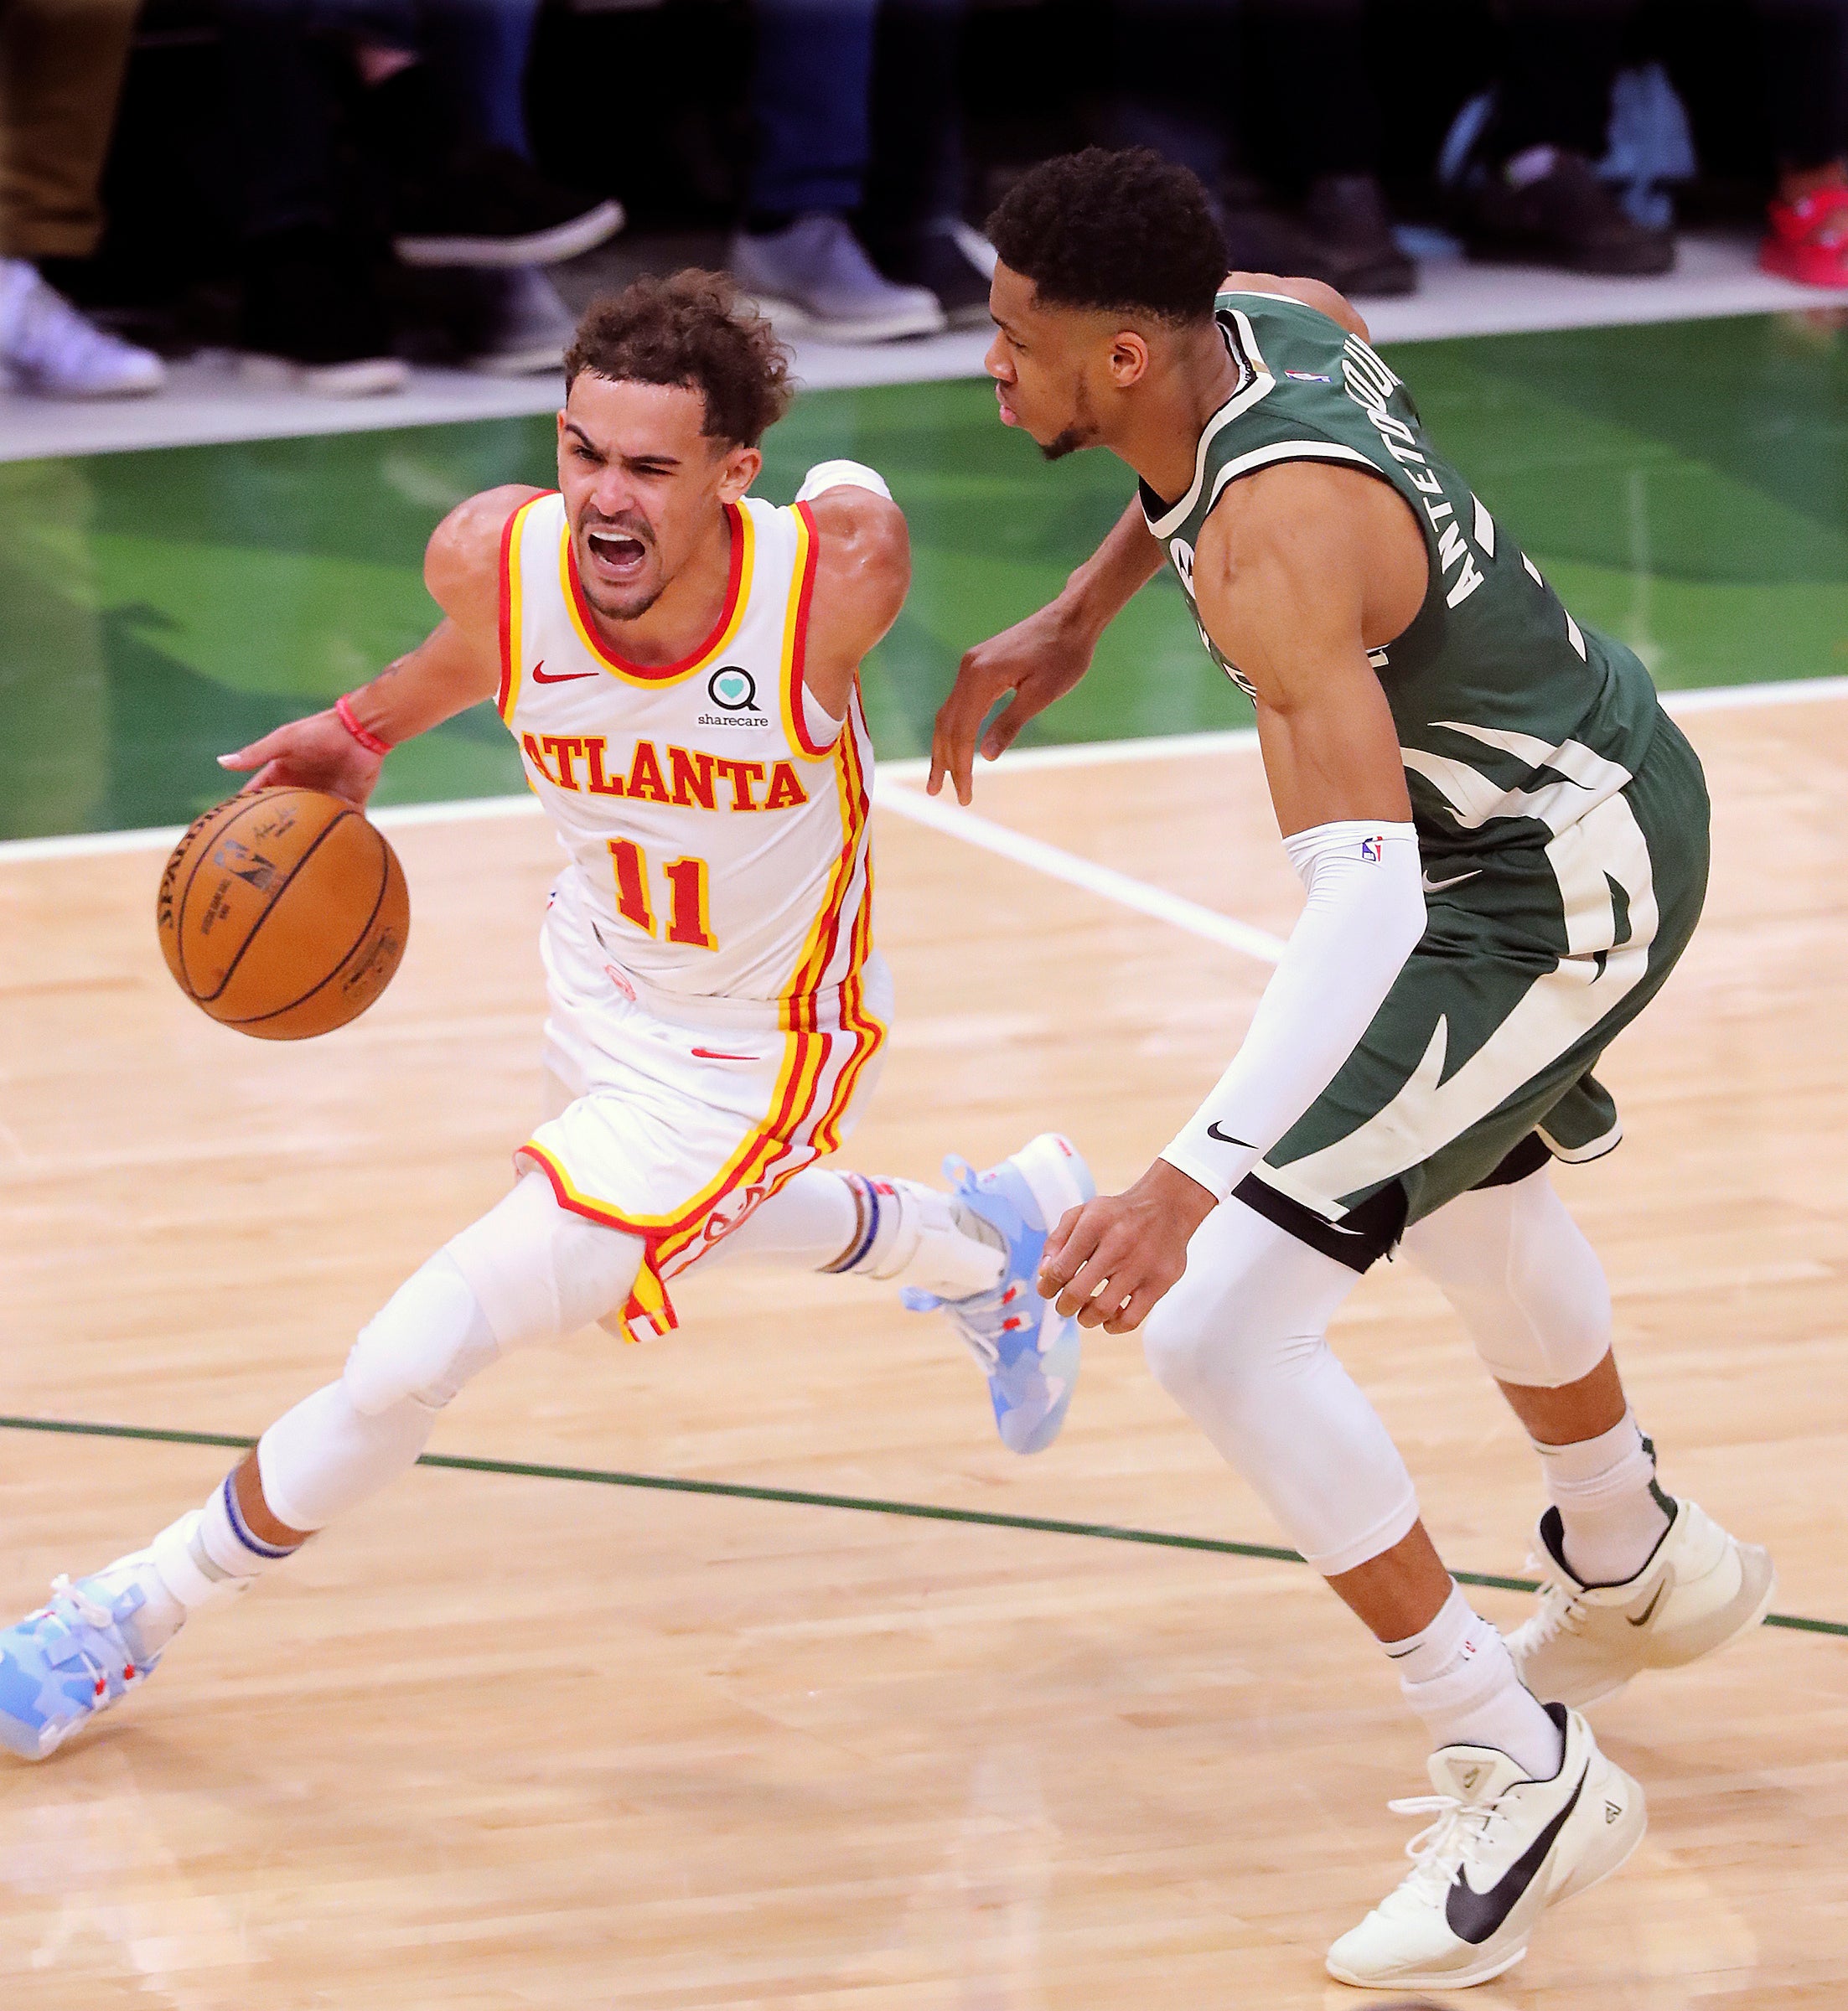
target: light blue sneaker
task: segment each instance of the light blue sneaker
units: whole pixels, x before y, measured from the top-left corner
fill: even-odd
[[[903,1303],[912,1311],[944,1310],[986,1373],[997,1428],[1003,1444],[1022,1455],[1043,1450],[1059,1435],[1078,1378],[1082,1336],[1076,1318],[1059,1315],[1053,1302],[1040,1298],[1034,1283],[1048,1233],[1068,1210],[1095,1197],[1095,1182],[1082,1155],[1060,1134],[1042,1134],[995,1167],[977,1174],[956,1155],[945,1157],[942,1171],[953,1185],[953,1199],[980,1217],[1005,1239],[1007,1267],[997,1285],[982,1294],[951,1301],[913,1287],[902,1291]]]
[[[0,1635],[0,1742],[27,1760],[48,1757],[74,1729],[145,1683],[159,1664],[158,1653],[142,1660],[134,1643],[132,1620],[147,1596],[132,1580],[108,1588],[95,1577],[73,1586],[66,1576],[54,1580],[50,1603]]]

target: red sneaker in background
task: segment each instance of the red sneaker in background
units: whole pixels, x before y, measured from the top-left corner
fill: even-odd
[[[1758,253],[1762,269],[1813,287],[1848,289],[1848,188],[1827,188],[1793,203],[1773,200],[1768,207],[1768,230]]]

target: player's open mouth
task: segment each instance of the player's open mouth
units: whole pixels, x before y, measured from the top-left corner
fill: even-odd
[[[633,577],[644,565],[648,553],[644,541],[634,535],[619,531],[590,531],[585,541],[599,572],[618,579]]]
[[[1000,417],[1003,425],[1016,426],[1019,424],[1017,417],[1007,404],[998,384],[996,387],[996,395]]]

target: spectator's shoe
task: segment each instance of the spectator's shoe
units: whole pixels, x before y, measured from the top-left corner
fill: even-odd
[[[614,199],[599,199],[551,182],[520,156],[501,147],[452,151],[437,166],[399,186],[393,221],[393,250],[402,262],[416,266],[529,267],[554,264],[578,256],[602,244],[622,229],[626,214]]]
[[[320,397],[356,397],[401,391],[409,381],[409,368],[392,353],[386,315],[364,264],[327,231],[308,229],[277,235],[250,247],[246,255],[241,343],[259,375],[277,374],[297,388]]]
[[[1763,270],[1806,285],[1827,288],[1848,287],[1848,188],[1827,188],[1792,203],[1773,201],[1768,209],[1768,233],[1761,246],[1758,261]]]
[[[1344,294],[1379,297],[1410,295],[1417,287],[1417,266],[1395,239],[1380,184],[1370,174],[1320,176],[1309,188],[1303,210],[1303,224],[1318,249],[1329,282]]]
[[[469,360],[469,369],[500,376],[540,374],[559,370],[575,333],[576,320],[551,282],[538,269],[525,267],[493,277],[500,295],[490,315],[486,343]]]
[[[1222,184],[1220,209],[1231,271],[1314,278],[1333,285],[1334,271],[1322,246],[1301,220],[1272,204],[1260,184],[1243,176],[1228,176]]]
[[[1669,271],[1676,261],[1673,232],[1649,228],[1634,222],[1582,157],[1561,148],[1533,148],[1499,168],[1478,168],[1462,190],[1457,223],[1467,254],[1474,260],[1537,264],[1587,273],[1612,276],[1648,276]]]
[[[991,281],[996,262],[995,250],[977,230],[958,219],[937,222],[884,248],[877,266],[887,278],[901,285],[926,289],[936,297],[950,328],[961,328],[988,325]]]
[[[1644,1670],[1677,1667],[1720,1651],[1762,1621],[1776,1590],[1775,1573],[1767,1549],[1738,1542],[1690,1501],[1662,1497],[1673,1520],[1646,1565],[1632,1579],[1613,1585],[1587,1585],[1564,1561],[1559,1512],[1550,1507],[1540,1519],[1537,1538],[1544,1575],[1537,1611],[1508,1636],[1508,1647],[1524,1683],[1537,1696],[1581,1709],[1617,1691]]]
[[[1055,1302],[1040,1298],[1034,1284],[1048,1233],[1068,1210],[1092,1198],[1096,1189],[1086,1162],[1068,1140],[1057,1134],[1043,1134],[994,1167],[979,1175],[954,1155],[944,1160],[944,1174],[952,1183],[952,1205],[966,1208],[997,1233],[1007,1250],[1007,1267],[996,1286],[981,1295],[950,1300],[909,1287],[900,1295],[909,1311],[944,1310],[987,1377],[996,1427],[1005,1445],[1023,1455],[1044,1450],[1057,1437],[1069,1407],[1080,1365],[1081,1333],[1076,1318],[1059,1315]]]
[[[0,259],[0,364],[16,388],[47,398],[89,399],[148,395],[161,389],[165,379],[165,366],[155,354],[123,341],[98,327],[44,281],[32,264],[22,260]]]
[[[1488,1981],[1521,1961],[1543,1910],[1589,1888],[1619,1869],[1640,1842],[1647,1825],[1641,1787],[1601,1753],[1583,1717],[1556,1703],[1546,1707],[1564,1734],[1564,1755],[1558,1772],[1548,1781],[1530,1780],[1514,1760],[1496,1749],[1464,1745],[1442,1747],[1427,1763],[1436,1795],[1392,1802],[1393,1812],[1434,1817],[1405,1849],[1415,1867],[1395,1890],[1328,1951],[1328,1972],[1343,1983],[1370,1988],[1452,1989]]]
[[[0,1636],[0,1743],[28,1760],[46,1758],[73,1731],[147,1681],[160,1662],[158,1652],[142,1658],[135,1639],[133,1617],[146,1597],[132,1579],[109,1587],[96,1578],[72,1584],[62,1576],[54,1582],[51,1600]]]
[[[828,213],[805,215],[780,230],[764,234],[739,233],[733,240],[731,264],[737,278],[782,333],[847,343],[877,342],[941,333],[947,323],[935,295],[922,286],[898,286],[880,276],[845,219]]]

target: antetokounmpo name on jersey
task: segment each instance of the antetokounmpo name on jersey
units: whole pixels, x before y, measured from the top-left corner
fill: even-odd
[[[1342,366],[1347,395],[1360,408],[1380,434],[1387,452],[1406,470],[1409,480],[1418,491],[1439,543],[1438,561],[1446,582],[1446,604],[1454,609],[1483,584],[1483,577],[1455,520],[1452,505],[1444,497],[1441,480],[1416,443],[1416,437],[1410,425],[1387,410],[1387,403],[1401,382],[1368,344],[1351,334],[1344,345]],[[1461,563],[1461,571],[1451,580],[1451,569]]]
[[[527,731],[520,739],[525,757],[550,784],[563,791],[649,802],[690,809],[742,812],[790,809],[805,804],[810,799],[791,762],[746,761],[670,745],[661,750],[647,739],[636,741],[626,772],[608,767],[607,739],[601,736],[546,734],[539,737]]]

